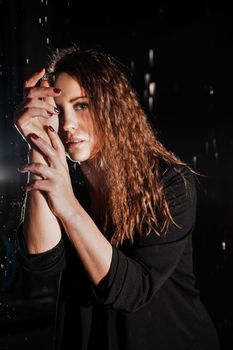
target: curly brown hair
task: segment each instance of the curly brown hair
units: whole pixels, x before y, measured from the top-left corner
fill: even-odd
[[[49,77],[54,80],[60,73],[65,72],[77,80],[89,99],[95,127],[99,137],[102,141],[101,147],[94,160],[96,167],[100,167],[106,174],[106,183],[108,191],[108,196],[105,211],[104,233],[113,245],[120,246],[126,238],[132,243],[136,234],[149,234],[154,231],[160,238],[166,234],[169,224],[173,221],[165,195],[162,180],[161,160],[168,166],[181,164],[185,165],[179,158],[165,148],[158,139],[141,106],[139,98],[128,77],[125,68],[117,59],[96,49],[84,50],[74,46],[56,51],[52,56],[48,68]]]

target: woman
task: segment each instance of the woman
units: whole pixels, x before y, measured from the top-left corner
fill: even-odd
[[[24,266],[31,271],[48,277],[60,273],[56,328],[56,349],[109,349],[114,350],[219,349],[217,335],[211,320],[200,301],[192,268],[192,233],[195,222],[196,199],[194,173],[173,154],[164,148],[155,135],[121,66],[114,58],[94,50],[83,51],[75,47],[61,50],[52,57],[48,70],[49,81],[43,80],[38,84],[45,73],[44,69],[32,76],[25,84],[25,97],[15,116],[15,125],[30,146],[28,163],[20,171],[29,173],[23,224],[19,229],[19,259]]]

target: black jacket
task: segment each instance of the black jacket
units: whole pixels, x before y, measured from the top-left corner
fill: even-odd
[[[18,233],[19,240],[18,251],[19,260],[23,266],[33,272],[45,276],[49,276],[60,273],[56,330],[56,349],[111,350],[219,350],[218,336],[211,319],[200,300],[199,293],[195,286],[195,278],[193,274],[192,255],[192,233],[195,221],[196,201],[195,178],[185,167],[168,168],[164,173],[163,180],[166,195],[173,218],[180,228],[172,224],[169,229],[165,238],[161,239],[155,234],[136,239],[133,245],[126,242],[123,246],[118,249],[114,248],[110,270],[101,287],[94,287],[88,278],[76,252],[64,233],[63,237],[56,247],[45,253],[28,255],[22,234],[22,225]],[[80,202],[91,215],[88,197],[84,181],[74,180],[80,177],[73,177],[73,184]],[[186,185],[180,173],[186,176]]]

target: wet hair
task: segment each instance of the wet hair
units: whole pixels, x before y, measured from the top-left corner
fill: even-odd
[[[170,224],[174,224],[165,194],[162,180],[163,168],[160,164],[165,164],[166,168],[180,164],[185,165],[178,157],[164,147],[158,139],[155,131],[151,126],[140,104],[138,96],[126,74],[125,67],[114,57],[95,49],[83,50],[75,46],[58,50],[52,55],[48,69],[48,73],[51,79],[55,79],[60,73],[65,72],[75,79],[80,85],[89,99],[91,112],[96,131],[102,144],[93,161],[96,168],[100,167],[105,174],[107,193],[106,205],[104,209],[104,219],[103,232],[114,246],[121,246],[125,240],[133,242],[136,235],[146,235],[154,233],[161,237],[165,235]]]

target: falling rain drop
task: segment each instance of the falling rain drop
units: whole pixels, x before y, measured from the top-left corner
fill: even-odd
[[[150,73],[146,73],[145,76],[145,83],[146,87],[148,87],[150,80]]]
[[[148,99],[148,91],[146,88],[144,91],[144,101],[146,102]]]
[[[214,94],[214,90],[212,85],[209,85],[209,94],[212,95]]]
[[[216,161],[218,161],[219,154],[217,153],[219,152],[215,152],[214,155]]]
[[[195,168],[197,164],[197,156],[193,156],[193,164]]]
[[[46,15],[44,19],[45,21],[47,24],[47,17]]]
[[[212,141],[213,145],[213,148],[215,152],[216,150],[216,139],[215,137]]]
[[[152,97],[153,96],[155,95],[156,83],[155,82],[151,82],[150,84],[149,82],[149,93]]]
[[[207,140],[205,143],[205,151],[208,156],[209,150],[209,143]]]
[[[27,57],[26,62],[26,64],[29,64],[29,59]]]
[[[222,241],[222,250],[225,251],[226,249],[226,242],[224,241]]]
[[[46,39],[46,43],[49,44],[49,40],[50,41],[48,36]]]
[[[153,108],[153,97],[151,96],[150,95],[148,99],[149,111],[152,112]]]
[[[153,66],[154,64],[154,51],[155,50],[151,49],[149,51],[149,62],[150,66]]]
[[[132,72],[135,72],[135,67],[136,69],[135,62],[134,61],[130,61],[130,68]]]
[[[38,20],[40,24],[42,23],[42,19],[40,17]]]

